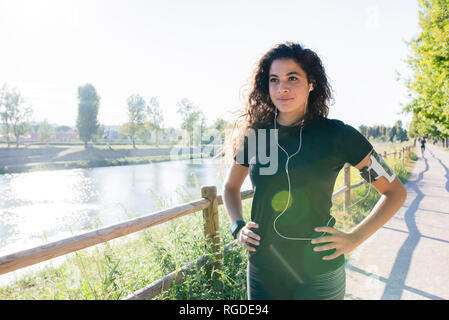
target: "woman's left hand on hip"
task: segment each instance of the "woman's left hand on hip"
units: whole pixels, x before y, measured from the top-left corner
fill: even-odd
[[[313,250],[316,251],[324,251],[333,249],[337,249],[334,253],[328,256],[324,256],[322,260],[331,260],[336,258],[345,253],[353,251],[358,245],[357,241],[354,235],[350,233],[343,232],[331,227],[318,227],[314,229],[317,232],[325,232],[331,235],[329,235],[320,237],[312,240],[311,243],[314,244],[327,243],[324,245],[315,246]]]

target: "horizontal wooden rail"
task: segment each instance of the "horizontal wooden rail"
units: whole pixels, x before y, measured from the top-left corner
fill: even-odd
[[[251,190],[246,190],[241,192],[241,199],[243,200],[248,199],[253,197],[254,193],[254,191],[250,189]],[[221,205],[223,205],[223,200],[222,195],[217,195],[218,204]]]
[[[332,198],[333,198],[341,194],[342,193],[344,193],[348,188],[349,187],[345,186],[343,187],[334,193],[332,194]]]
[[[2,274],[47,260],[101,243],[142,230],[149,227],[154,226],[173,219],[196,212],[209,207],[209,201],[205,199],[197,200],[172,208],[160,211],[122,222],[97,229],[74,236],[29,249],[17,252],[0,257],[0,274]]]

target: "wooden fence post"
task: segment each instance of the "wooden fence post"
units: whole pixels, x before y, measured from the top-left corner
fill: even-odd
[[[350,210],[349,207],[351,203],[351,184],[350,169],[350,165],[349,163],[345,163],[344,168],[344,186],[347,188],[344,193],[344,209],[346,212],[346,214],[350,214]]]
[[[212,251],[213,255],[213,261],[212,265],[214,269],[220,269],[222,264],[221,261],[222,256],[220,248],[220,240],[218,232],[219,226],[218,203],[216,186],[201,186],[201,196],[209,200],[211,205],[206,209],[203,210],[204,226],[204,231],[206,243],[206,251]]]

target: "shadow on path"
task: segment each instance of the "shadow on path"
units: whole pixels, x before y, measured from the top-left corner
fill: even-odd
[[[431,153],[432,157],[436,159],[441,165],[444,169],[446,173],[445,175],[446,181],[446,183],[445,188],[448,193],[449,191],[449,169],[443,164],[441,160],[436,157],[435,156],[431,151]]]
[[[408,208],[404,215],[405,222],[408,230],[408,236],[399,250],[391,272],[386,284],[385,289],[381,298],[383,300],[400,300],[404,289],[406,288],[405,283],[414,251],[422,235],[418,229],[416,223],[416,217],[415,215],[418,210],[420,203],[424,197],[424,195],[420,190],[418,186],[419,182],[423,179],[423,174],[429,170],[428,160],[423,156],[425,163],[425,170],[419,173],[417,179],[407,182],[407,187],[413,190],[416,194],[416,196]]]
[[[435,241],[438,241],[449,244],[449,241],[441,239],[428,236],[421,235],[421,237],[427,239]],[[394,228],[383,226],[382,228],[398,232],[407,233],[409,233],[410,232]]]
[[[445,300],[444,298],[434,295],[418,289],[408,286],[404,284],[402,290],[406,290],[422,296],[432,300]],[[376,275],[374,275],[365,271],[355,266],[351,265],[350,266],[351,270],[353,270],[368,277],[374,278],[380,281],[388,283],[390,280],[384,277]],[[351,297],[355,299],[361,299],[356,297]]]
[[[423,160],[425,167],[414,180],[407,181],[405,185],[409,191],[414,191],[416,195],[410,192],[409,197],[414,196],[414,199],[408,204],[402,207],[405,211],[404,216],[400,218],[406,223],[406,228],[401,229],[384,226],[382,228],[405,234],[408,236],[398,251],[389,276],[383,277],[364,270],[350,263],[347,264],[348,269],[364,275],[378,280],[385,283],[385,287],[380,300],[400,300],[403,295],[404,291],[412,292],[432,300],[445,300],[445,299],[427,292],[406,285],[406,281],[412,261],[413,254],[418,244],[421,239],[427,239],[449,244],[449,241],[421,234],[416,223],[416,215],[418,211],[422,214],[423,210],[432,214],[449,214],[449,213],[440,211],[420,208],[420,204],[424,197],[424,193],[420,190],[420,186],[424,191],[423,181],[424,175],[429,169],[428,154],[434,159],[439,161],[446,173],[444,177],[446,178],[445,189],[449,193],[449,169],[443,163],[431,150],[427,149],[427,153],[421,156],[421,160]],[[351,299],[363,299],[348,293],[347,297]],[[438,195],[434,195],[435,198],[443,197],[445,200],[449,197]]]

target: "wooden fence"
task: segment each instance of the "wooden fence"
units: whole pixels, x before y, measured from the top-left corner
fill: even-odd
[[[219,226],[218,211],[218,206],[223,204],[222,195],[217,195],[216,186],[202,186],[201,191],[201,199],[189,202],[182,205],[152,213],[122,222],[83,233],[60,240],[0,257],[0,274],[3,274],[92,246],[148,228],[198,211],[203,211],[204,225],[204,231],[206,242],[206,250],[213,253],[207,254],[185,266],[153,282],[146,287],[135,292],[125,298],[125,300],[150,299],[170,288],[173,284],[182,282],[190,272],[194,272],[196,267],[210,265],[214,268],[221,268],[221,257],[238,241],[235,240],[224,246],[223,254],[220,249],[218,231]],[[344,187],[333,193],[332,198],[344,193],[344,209],[347,210],[351,202],[351,190],[367,182],[363,180],[355,184],[350,185],[350,166],[347,162],[344,166]],[[410,154],[411,145],[391,153],[383,153],[384,159],[389,155],[403,159]],[[241,191],[241,199],[244,200],[253,197],[253,190]]]

